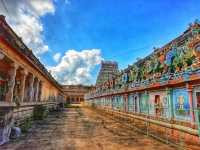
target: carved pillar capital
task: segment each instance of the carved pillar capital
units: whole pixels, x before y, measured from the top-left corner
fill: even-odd
[[[18,69],[19,65],[16,63],[14,62],[10,64],[10,67],[14,69]]]
[[[22,76],[27,76],[28,75],[28,71],[25,69],[24,69],[20,70],[21,77]]]

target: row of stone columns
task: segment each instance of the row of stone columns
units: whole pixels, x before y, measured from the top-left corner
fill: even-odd
[[[15,63],[11,64],[11,67],[8,72],[9,77],[8,86],[8,90],[6,96],[6,101],[9,102],[13,102],[14,95],[14,91],[17,72],[18,73],[20,74],[19,81],[20,79],[19,92],[20,93],[17,93],[19,97],[19,101],[22,102],[26,101],[27,100],[30,102],[36,101],[40,101],[41,95],[42,82],[36,77],[32,74],[28,72],[28,71],[24,69],[20,69],[19,67],[20,66]],[[28,87],[26,87],[26,84],[28,84]],[[35,87],[34,85],[35,82]],[[26,83],[27,82],[29,83]],[[26,89],[27,88],[29,89]]]

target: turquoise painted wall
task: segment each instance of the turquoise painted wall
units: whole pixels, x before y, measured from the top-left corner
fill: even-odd
[[[124,102],[123,101],[123,97],[121,96],[115,96],[114,99],[113,104],[113,108],[119,110],[123,110]]]
[[[134,112],[134,106],[133,95],[132,94],[128,96],[128,112]]]
[[[141,93],[139,97],[141,98],[139,98],[140,104],[140,112],[143,113],[148,114],[148,108],[149,110],[148,106],[149,108],[148,103],[148,95],[144,93]]]
[[[139,98],[138,94],[129,94],[128,99],[128,111],[131,112],[139,112]],[[134,99],[137,98],[137,100]]]
[[[175,119],[180,120],[190,121],[191,120],[190,113],[189,97],[187,90],[184,88],[180,89],[173,89],[173,103],[174,115]]]
[[[120,110],[123,111],[124,109],[124,105],[125,105],[124,101],[123,97],[124,98],[123,96],[118,96],[118,105]]]

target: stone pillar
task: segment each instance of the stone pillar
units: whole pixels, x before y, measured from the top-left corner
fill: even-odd
[[[195,120],[194,112],[193,103],[193,95],[192,91],[193,87],[189,84],[187,82],[186,88],[187,86],[188,94],[189,97],[187,98],[189,98],[190,110],[191,124],[193,127]]]
[[[14,63],[13,63],[8,73],[9,75],[8,87],[8,91],[6,95],[6,101],[8,102],[12,102],[13,100],[13,92],[15,84],[16,71],[18,67],[18,65]]]
[[[42,91],[42,81],[39,81],[39,83],[38,96],[37,101],[41,101]]]
[[[39,82],[40,82],[38,78],[37,80],[35,92],[35,99],[36,103],[38,100],[39,88]]]
[[[128,112],[128,94],[125,94],[124,97],[124,103],[125,103],[124,107],[124,111],[127,112]]]
[[[20,94],[19,92],[20,96],[20,102],[23,102],[24,98],[25,86],[26,79],[28,72],[26,70],[22,70],[21,73],[20,81],[21,79],[20,84]]]
[[[33,98],[34,94],[33,96],[34,92],[33,86],[34,80],[34,76],[32,74],[29,80],[30,81],[29,84],[30,82],[29,89],[29,102],[32,102],[33,100]]]
[[[171,122],[174,118],[174,114],[173,103],[172,93],[172,89],[170,88],[166,88],[167,99],[168,101],[168,106],[169,110],[168,111],[170,114]]]
[[[80,97],[77,98],[78,102],[79,104],[80,102]]]
[[[149,117],[150,113],[150,104],[148,91],[145,91],[145,99],[148,106],[147,107],[147,114]],[[145,107],[145,109],[146,109],[146,108]],[[145,111],[146,113],[146,110]]]
[[[111,96],[111,109],[114,109],[114,96]]]

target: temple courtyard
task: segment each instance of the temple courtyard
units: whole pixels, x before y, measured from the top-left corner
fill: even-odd
[[[104,115],[100,112],[90,108],[82,107],[75,107],[71,108],[65,108],[63,112],[55,112],[51,113],[45,120],[35,123],[32,127],[28,133],[16,140],[11,140],[9,143],[2,146],[1,149],[8,150],[33,150],[31,149],[38,150],[36,149],[45,150],[83,150],[131,150],[153,150],[157,149],[170,150],[176,149],[172,147],[152,138],[134,131],[128,128],[117,121],[108,117]]]

